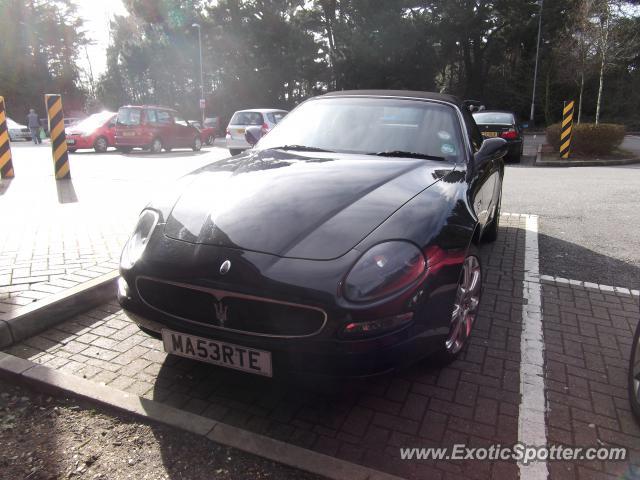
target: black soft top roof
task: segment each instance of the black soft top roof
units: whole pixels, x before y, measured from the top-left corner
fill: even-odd
[[[452,95],[439,93],[418,91],[400,90],[345,90],[343,91],[336,91],[325,94],[320,97],[347,96],[374,96],[397,97],[406,97],[433,100],[451,103],[463,109],[463,103],[456,97]]]

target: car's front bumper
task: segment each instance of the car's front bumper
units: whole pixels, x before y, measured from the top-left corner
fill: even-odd
[[[452,265],[436,269],[411,290],[381,304],[370,307],[350,307],[336,298],[335,293],[341,275],[332,275],[333,269],[345,272],[357,256],[330,261],[307,261],[296,259],[275,259],[269,255],[201,245],[195,253],[193,245],[161,237],[162,246],[149,244],[150,257],[155,258],[154,249],[165,254],[163,262],[144,262],[120,273],[126,286],[118,290],[118,300],[125,311],[135,323],[157,336],[165,329],[271,352],[274,376],[296,374],[338,377],[359,377],[380,374],[415,362],[438,350],[443,344],[448,331],[460,266]],[[326,314],[326,321],[317,333],[300,336],[263,335],[226,329],[215,323],[215,312],[211,309],[212,324],[188,320],[151,306],[139,293],[138,280],[149,276],[198,286],[252,294],[282,302],[286,301],[323,310]],[[412,322],[396,330],[369,338],[345,339],[340,333],[348,322],[398,315],[416,291],[422,291],[421,300],[413,309],[414,314]],[[233,265],[229,278],[218,278],[212,271],[221,259],[230,258]],[[243,281],[233,278],[234,270]],[[185,247],[184,257],[179,251]],[[301,278],[296,285],[295,278]]]
[[[32,135],[30,131],[16,130],[9,130],[10,141],[11,139],[12,141],[19,140],[30,140],[32,139]]]
[[[68,149],[90,149],[94,148],[94,140],[93,136],[84,136],[77,134],[67,134],[66,137],[67,145]]]

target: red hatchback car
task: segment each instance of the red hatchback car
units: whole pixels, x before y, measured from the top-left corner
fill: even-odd
[[[124,106],[119,109],[116,122],[115,143],[118,150],[124,152],[128,152],[135,148],[147,149],[157,154],[163,150],[168,151],[174,148],[190,148],[195,151],[201,150],[202,143],[198,129],[191,125],[174,110],[166,107],[149,105],[143,106]]]
[[[66,137],[68,151],[74,152],[78,149],[93,149],[97,152],[106,152],[109,147],[115,146],[115,125],[116,113],[107,111],[103,111],[92,115],[68,128],[67,126]]]

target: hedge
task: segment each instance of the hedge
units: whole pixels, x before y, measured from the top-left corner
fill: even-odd
[[[607,155],[612,153],[614,149],[622,143],[625,133],[625,126],[616,124],[604,124],[582,123],[580,124],[574,124],[572,129],[571,152],[578,155]],[[556,124],[549,126],[546,130],[547,142],[551,145],[555,151],[559,151],[560,145],[560,124]]]

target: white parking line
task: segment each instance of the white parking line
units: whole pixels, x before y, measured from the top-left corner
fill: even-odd
[[[529,446],[543,447],[547,445],[545,417],[546,410],[544,378],[544,342],[542,324],[542,313],[541,290],[539,271],[538,224],[538,217],[534,215],[527,215],[526,222],[525,253],[524,266],[522,321],[521,346],[520,381],[521,402],[519,409],[518,438],[519,443]],[[540,461],[527,464],[519,463],[520,478],[524,480],[542,480],[547,478],[548,470],[546,461]]]
[[[540,275],[540,280],[549,283],[553,283],[557,285],[567,285],[575,287],[583,287],[587,289],[598,291],[598,290],[604,293],[613,293],[623,295],[640,297],[640,290],[623,287],[606,285],[589,282],[584,282],[579,280],[569,279],[547,275]]]

